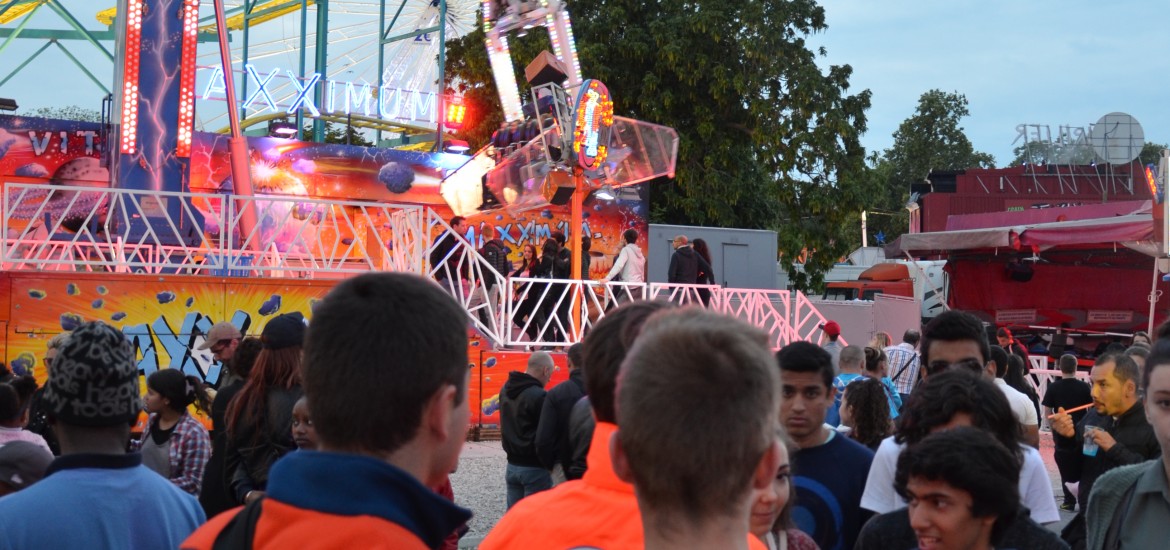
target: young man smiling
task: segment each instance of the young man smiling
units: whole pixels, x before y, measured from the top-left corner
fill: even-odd
[[[898,494],[908,502],[908,508],[875,517],[863,529],[856,548],[863,549],[916,547],[922,550],[989,550],[1004,542],[1004,547],[1046,550],[1068,548],[1054,534],[1033,522],[1022,507],[1018,487],[1020,472],[1016,456],[986,431],[971,427],[958,427],[929,435],[917,444],[909,447],[899,456],[895,484]],[[1010,527],[1013,534],[1010,543],[1004,539]]]

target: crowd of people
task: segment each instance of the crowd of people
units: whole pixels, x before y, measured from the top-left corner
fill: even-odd
[[[761,330],[726,316],[665,301],[634,301],[609,312],[569,353],[570,379],[546,390],[554,368],[551,355],[533,352],[524,372],[511,372],[499,396],[508,510],[482,542],[480,548],[860,548],[1154,548],[1163,543],[1170,521],[1170,338],[1155,340],[1145,353],[1105,353],[1093,365],[1091,388],[1076,379],[1076,361],[1060,360],[1063,376],[1038,403],[1009,383],[1014,347],[992,345],[981,322],[964,312],[946,312],[894,344],[887,336],[860,347],[795,341],[774,352]],[[119,330],[95,320],[52,342],[46,384],[11,376],[0,388],[0,548],[249,548],[321,547],[454,548],[472,513],[454,503],[448,475],[456,468],[469,421],[467,314],[439,284],[413,275],[378,273],[343,280],[317,305],[311,325],[297,314],[276,316],[252,339],[227,322],[210,328],[204,345],[228,371],[214,398],[197,378],[166,368],[150,374],[142,396],[132,346]],[[1078,512],[1059,535],[1045,526],[1060,520],[1056,496],[1033,437],[1040,405],[1052,423],[1067,510]],[[38,414],[58,448],[29,427]],[[211,433],[191,416],[192,406],[211,415]],[[141,411],[150,413],[140,437],[130,435]],[[68,518],[67,530],[28,518]],[[826,322],[823,332],[840,337],[840,327]]]

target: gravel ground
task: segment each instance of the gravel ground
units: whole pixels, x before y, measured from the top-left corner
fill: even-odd
[[[461,455],[458,469],[451,477],[457,503],[472,510],[474,514],[469,531],[461,540],[460,548],[475,548],[482,540],[506,510],[506,489],[504,479],[506,459],[499,441],[466,442]],[[1046,465],[1058,505],[1061,500],[1060,479],[1053,457],[1053,440],[1049,431],[1045,428],[1041,433],[1040,451]],[[1061,510],[1061,522],[1047,526],[1057,533],[1073,517],[1074,513]]]
[[[465,442],[459,461],[458,470],[450,476],[457,504],[472,510],[474,514],[470,526],[470,531],[461,539],[460,548],[475,548],[506,511],[506,486],[504,480],[506,458],[499,441]]]

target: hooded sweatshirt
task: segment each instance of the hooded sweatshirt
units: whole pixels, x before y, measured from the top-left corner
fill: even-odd
[[[668,275],[668,283],[691,284],[697,284],[699,268],[699,256],[691,246],[680,246],[671,257]]]
[[[606,278],[612,280],[615,276],[620,274],[620,281],[625,282],[633,282],[640,283],[645,282],[645,258],[640,248],[635,244],[629,242],[620,252]]]
[[[512,371],[501,390],[500,397],[500,409],[502,444],[506,454],[508,463],[519,466],[543,467],[536,449],[535,440],[541,411],[546,393],[540,380],[524,372]]]

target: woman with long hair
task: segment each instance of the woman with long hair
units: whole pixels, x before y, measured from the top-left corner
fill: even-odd
[[[206,412],[210,411],[211,399],[201,379],[192,375],[185,375],[180,370],[169,368],[155,371],[147,379],[147,393],[144,400],[144,409],[150,414],[140,439],[132,446],[141,452],[144,465],[167,478],[183,491],[199,496],[206,467],[212,451],[210,437],[204,425],[189,414],[188,407],[193,404],[200,410]]]
[[[699,266],[698,275],[696,280],[697,284],[702,284],[711,285],[716,284],[711,261],[711,257],[708,245],[705,240],[700,238],[694,240],[692,246],[694,250],[705,262],[699,262]],[[705,307],[709,305],[710,299],[710,291],[706,289],[699,289],[698,293],[702,302]]]
[[[305,324],[300,312],[276,316],[266,324],[261,335],[262,349],[244,386],[229,405],[225,415],[228,435],[225,459],[225,469],[232,494],[238,503],[247,503],[264,495],[270,467],[279,458],[296,447],[291,434],[292,411],[296,401],[302,396],[300,371]]]
[[[539,327],[545,322],[544,313],[536,308],[540,298],[542,287],[530,282],[524,282],[516,291],[515,295],[518,301],[513,318],[515,325],[523,329],[531,341],[537,338]],[[519,268],[511,274],[511,277],[530,278],[542,277],[542,260],[535,245],[530,243],[523,246],[522,251],[522,262]],[[551,273],[551,262],[547,267]]]
[[[849,426],[848,436],[864,446],[876,451],[882,440],[892,434],[893,426],[887,394],[880,380],[868,377],[863,377],[847,385],[842,400],[840,413],[842,426]]]
[[[889,377],[887,357],[883,349],[871,347],[865,347],[865,364],[864,375],[878,380],[885,389],[889,406],[891,418],[897,418],[902,405],[901,398]]]

